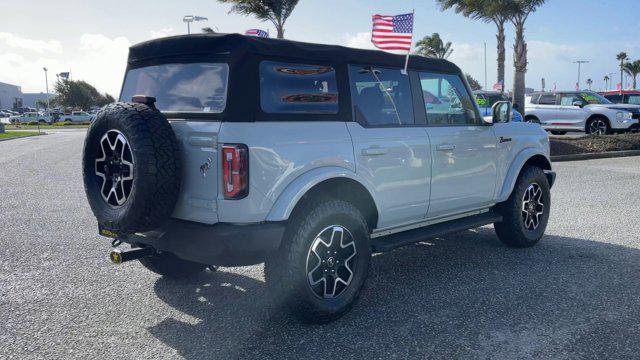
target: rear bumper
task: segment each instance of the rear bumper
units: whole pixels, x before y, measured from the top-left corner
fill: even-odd
[[[123,236],[118,239],[129,244],[139,244],[151,246],[159,251],[170,252],[183,259],[210,265],[231,266],[240,266],[257,264],[263,262],[273,252],[279,248],[284,234],[285,224],[281,222],[243,225],[220,223],[213,225],[208,225],[172,219],[160,229],[149,232]]]

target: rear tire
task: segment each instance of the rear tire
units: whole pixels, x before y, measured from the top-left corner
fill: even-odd
[[[283,244],[276,254],[265,262],[265,274],[266,282],[277,304],[303,321],[318,323],[325,323],[336,319],[347,313],[357,300],[367,277],[371,253],[369,241],[369,231],[366,221],[355,206],[342,200],[327,200],[323,202],[307,205],[291,218]]]
[[[142,265],[149,270],[157,274],[170,278],[185,278],[201,272],[208,266],[206,265],[181,259],[171,253],[163,252],[155,255],[143,258],[139,260]]]
[[[525,117],[525,122],[539,124],[541,124],[539,119],[534,116],[527,116],[529,117]]]
[[[509,246],[519,248],[531,247],[538,243],[544,234],[547,226],[550,212],[550,188],[543,170],[538,167],[527,166],[522,169],[514,188],[508,200],[498,205],[497,210],[503,217],[503,221],[493,225],[500,241]]]
[[[551,134],[556,135],[564,135],[568,132],[566,131],[556,131],[552,130],[551,132],[550,130]]]

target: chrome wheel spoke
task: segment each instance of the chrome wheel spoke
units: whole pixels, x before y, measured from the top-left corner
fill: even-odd
[[[542,189],[537,183],[533,183],[528,186],[523,195],[522,202],[522,218],[523,224],[526,229],[531,231],[536,230],[539,226],[541,217],[544,213],[544,206]]]
[[[104,201],[113,206],[121,206],[126,202],[132,190],[134,177],[134,161],[132,152],[129,144],[125,136],[120,132],[116,130],[109,130],[100,140],[99,156],[95,161],[95,173],[100,183],[100,192]]]
[[[357,252],[354,239],[350,232],[344,227],[337,225],[333,225],[324,229],[317,235],[313,241],[308,254],[306,263],[308,283],[315,295],[321,298],[332,298],[338,296],[344,292],[350,284],[354,275],[353,267]]]

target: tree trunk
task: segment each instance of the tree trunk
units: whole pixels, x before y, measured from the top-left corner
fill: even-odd
[[[280,39],[284,39],[284,26],[283,24],[279,24],[276,26],[277,32],[277,38]]]
[[[498,30],[496,37],[497,39],[497,82],[502,84],[501,92],[504,93],[505,75],[505,39],[504,24],[504,20],[501,22],[496,21],[496,23]]]
[[[514,70],[513,99],[514,107],[520,112],[524,112],[525,84],[525,74],[527,70],[527,46],[524,37],[524,24],[521,20],[514,23],[516,30],[516,35],[514,47]]]

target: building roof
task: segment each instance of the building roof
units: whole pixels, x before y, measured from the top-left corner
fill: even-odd
[[[237,34],[192,34],[155,39],[132,46],[129,53],[129,65],[140,63],[160,63],[168,61],[163,59],[194,61],[198,59],[205,60],[213,55],[230,56],[229,62],[246,60],[246,55],[251,54],[260,57],[276,57],[342,64],[348,63],[377,65],[378,66],[404,67],[406,56],[387,53],[382,51],[374,50],[357,49],[340,46],[309,43],[288,40],[256,37]],[[446,60],[410,55],[409,68],[419,70],[426,70],[453,73],[459,73],[460,69],[456,65]]]

